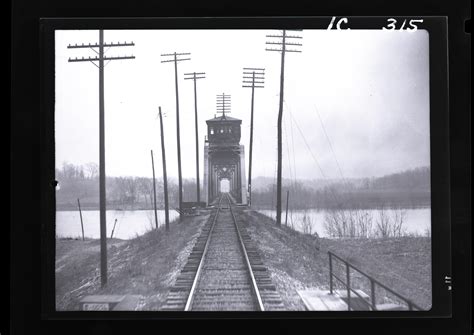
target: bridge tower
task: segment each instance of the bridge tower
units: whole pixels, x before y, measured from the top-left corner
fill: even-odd
[[[204,197],[207,205],[211,204],[218,197],[221,192],[228,192],[233,196],[237,203],[247,204],[247,192],[245,170],[245,162],[244,145],[240,144],[242,120],[228,116],[222,113],[222,115],[206,121],[207,125],[207,136],[204,145]]]

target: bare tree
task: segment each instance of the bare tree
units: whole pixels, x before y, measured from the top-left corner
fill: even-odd
[[[366,210],[357,210],[355,214],[356,215],[357,225],[357,236],[363,238],[368,238],[372,236],[372,223],[373,219],[371,214]]]
[[[376,231],[375,235],[382,238],[389,237],[400,237],[404,235],[404,231],[403,226],[406,216],[406,210],[400,208],[392,210],[391,214],[383,207],[378,210],[378,219],[376,223]]]
[[[313,226],[313,222],[311,218],[311,217],[305,209],[302,219],[301,224],[302,233],[307,234],[311,235],[312,234]]]
[[[324,227],[327,234],[332,237],[343,238],[367,238],[372,236],[372,217],[368,211],[360,210],[352,210],[332,209],[327,211],[325,216]]]
[[[151,206],[153,203],[153,181],[149,178],[140,177],[142,178],[136,178],[138,198],[137,200],[139,203],[140,199],[140,196],[143,196],[145,200],[145,205],[148,205],[148,202]]]
[[[336,237],[338,238],[347,237],[347,231],[348,233],[347,225],[348,227],[346,215],[343,210],[337,209],[331,209],[326,212],[325,216],[324,227],[327,234],[331,237]]]
[[[99,168],[97,163],[93,162],[90,162],[85,165],[85,168],[87,172],[87,177],[90,179],[94,179],[98,177],[98,172]]]
[[[376,235],[379,237],[385,238],[386,237],[390,237],[390,218],[386,210],[383,205],[378,211],[378,218],[376,222]]]
[[[399,237],[403,236],[405,232],[404,233],[403,225],[405,221],[406,215],[406,210],[405,210],[401,208],[397,208],[392,211],[391,224],[391,235],[394,237]]]

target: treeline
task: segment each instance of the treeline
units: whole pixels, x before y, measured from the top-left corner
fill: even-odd
[[[308,209],[312,208],[325,209],[362,209],[387,207],[400,208],[412,208],[430,206],[431,202],[430,189],[430,168],[424,167],[376,178],[369,178],[347,181],[338,181],[326,186],[319,188],[312,187],[307,183],[296,181],[284,180],[282,190],[282,201],[283,209],[286,204],[286,194],[289,190],[289,209]],[[271,209],[276,207],[276,186],[274,184],[252,192],[252,205],[258,208]]]
[[[83,209],[99,209],[99,187],[98,168],[97,164],[90,163],[83,166],[64,163],[61,169],[56,169],[56,178],[59,186],[56,193],[56,206],[57,210],[69,210],[77,208],[77,199],[79,198]],[[152,178],[142,177],[106,177],[107,205],[108,209],[120,209],[124,210],[145,209],[153,209],[153,182]],[[196,185],[194,181],[183,179],[183,201],[196,201]],[[171,208],[178,207],[178,186],[176,180],[170,179],[168,182],[169,203]],[[161,178],[156,178],[156,186],[157,208],[164,208],[164,201],[163,182]]]
[[[404,208],[412,208],[430,206],[430,168],[424,167],[376,178],[354,179],[342,181],[335,181],[318,189],[306,181],[298,181],[284,180],[282,194],[283,209],[286,204],[286,192],[289,191],[289,209],[363,209],[387,207]],[[98,166],[94,163],[79,165],[64,163],[61,168],[56,169],[56,177],[59,183],[59,187],[56,193],[56,202],[58,210],[76,209],[77,205],[77,198],[81,198],[81,204],[84,209],[99,209],[99,191]],[[106,177],[107,205],[109,209],[153,209],[153,183],[152,178],[140,177]],[[252,193],[252,207],[259,209],[272,209],[276,207],[276,185],[267,183],[266,187],[255,189]],[[194,180],[183,179],[183,201],[190,202],[196,201],[196,185]],[[168,183],[169,201],[172,208],[178,206],[178,190],[177,181],[169,178]],[[164,205],[163,183],[161,178],[156,178],[157,207],[162,209]]]
[[[377,178],[364,179],[365,183],[364,187],[368,189],[373,189],[382,190],[393,189],[416,190],[430,190],[430,167],[420,167],[413,169],[409,170],[398,173],[392,174]]]

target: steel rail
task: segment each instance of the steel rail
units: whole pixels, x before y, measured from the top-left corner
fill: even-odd
[[[194,278],[193,282],[185,307],[184,311],[190,311],[193,301],[196,287],[199,280],[199,276],[204,262],[205,257],[208,247],[211,235],[218,217],[219,212],[221,208],[221,203],[223,196],[220,197],[218,204],[216,214],[214,217],[213,222],[208,234],[203,252],[196,274]]]
[[[252,284],[252,289],[257,299],[258,307],[260,311],[264,311],[264,308],[262,300],[260,294],[252,269],[243,240],[241,236],[240,231],[237,224],[236,219],[233,212],[229,195],[227,193],[227,200],[229,204],[229,208],[233,219],[234,224],[236,228],[240,243],[241,248],[243,253],[245,257],[247,268],[248,268]]]

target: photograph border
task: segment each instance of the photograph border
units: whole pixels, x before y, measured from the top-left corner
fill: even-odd
[[[446,276],[451,276],[451,252],[449,122],[447,17],[416,17],[425,19],[419,28],[428,30],[429,34],[430,106],[431,204],[432,232],[431,236],[432,264],[432,309],[428,311],[350,312],[300,311],[265,312],[170,312],[164,311],[106,312],[55,311],[55,187],[54,90],[55,49],[54,31],[64,29],[246,29],[326,29],[332,17],[316,17],[273,17],[193,18],[91,18],[71,19],[45,18],[40,20],[40,42],[41,58],[40,63],[41,89],[40,96],[41,108],[40,112],[41,192],[41,211],[42,319],[154,319],[265,318],[293,319],[348,318],[397,318],[450,317],[452,313],[451,293],[445,280]],[[388,17],[348,17],[349,21],[348,27],[352,29],[382,29],[386,24]],[[397,21],[415,18],[403,16],[393,16]]]

